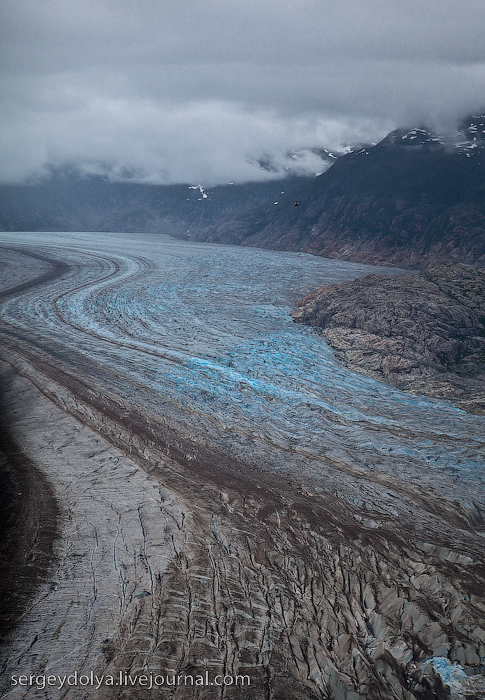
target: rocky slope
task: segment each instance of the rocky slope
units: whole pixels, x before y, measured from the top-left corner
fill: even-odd
[[[282,191],[298,182],[309,181],[308,177],[290,176],[286,179],[252,183],[219,185],[211,188],[188,184],[160,185],[149,185],[130,182],[112,182],[98,175],[84,175],[72,168],[52,169],[51,176],[40,182],[22,185],[0,185],[0,231],[84,231],[151,232],[186,237],[192,232],[209,225],[222,217],[234,216],[278,197]]]
[[[299,185],[278,199],[278,204],[269,204],[229,220],[224,220],[197,233],[197,240],[301,251],[345,260],[412,267],[451,262],[475,263],[485,260],[485,117],[477,116],[468,119],[461,127],[462,141],[451,144],[423,129],[396,130],[374,147],[363,148],[338,159],[330,169],[310,182]]]
[[[388,277],[372,275],[354,281],[320,288],[301,300],[292,315],[295,321],[318,327],[343,363],[364,373],[389,382],[400,388],[436,397],[449,399],[468,412],[485,415],[485,270],[472,266],[459,265],[434,268],[420,274]]]

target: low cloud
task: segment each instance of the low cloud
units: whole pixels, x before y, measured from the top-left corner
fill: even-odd
[[[466,0],[457,12],[455,2],[404,0],[396,7],[383,0],[342,0],[341,4],[324,0],[252,0],[240,5],[223,0],[189,1],[183,5],[147,0],[79,0],[74,5],[66,0],[3,0],[4,19],[0,180],[15,183],[46,172],[48,166],[72,163],[89,172],[105,172],[110,177],[157,183],[246,181],[282,176],[290,165],[310,174],[325,167],[312,149],[339,150],[349,143],[376,142],[394,127],[424,124],[451,132],[459,118],[484,107],[485,57],[481,28],[485,22],[485,4]],[[262,158],[270,159],[274,169],[270,174],[258,165]]]
[[[316,116],[282,116],[272,111],[248,110],[242,105],[225,102],[208,101],[173,105],[162,105],[149,101],[106,98],[97,98],[80,105],[69,105],[50,111],[26,110],[8,125],[4,121],[2,151],[6,156],[1,167],[2,181],[20,181],[31,176],[41,176],[49,165],[76,164],[86,172],[103,173],[113,179],[129,179],[139,182],[162,184],[177,182],[200,182],[207,185],[221,183],[229,180],[238,182],[268,179],[284,176],[289,168],[301,174],[310,174],[323,170],[326,166],[316,154],[309,150],[314,147],[332,149],[347,142],[368,142],[378,131],[382,137],[388,130],[388,124],[379,125],[373,120],[341,120],[321,119]],[[262,158],[271,159],[272,171],[264,170],[259,163]]]

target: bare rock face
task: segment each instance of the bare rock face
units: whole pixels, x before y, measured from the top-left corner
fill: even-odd
[[[406,275],[390,277],[373,275],[353,281],[321,288],[301,300],[292,315],[295,321],[318,327],[343,363],[364,373],[389,382],[398,387],[440,398],[448,399],[470,413],[485,414],[485,270],[470,266],[441,266],[416,275]]]

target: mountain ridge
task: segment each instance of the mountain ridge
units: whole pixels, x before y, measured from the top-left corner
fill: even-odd
[[[270,205],[264,205],[249,213],[217,223],[196,233],[196,240],[299,251],[358,262],[416,268],[451,262],[481,265],[485,263],[485,118],[480,115],[468,120],[462,127],[463,140],[451,144],[422,128],[394,130],[374,147],[365,147],[338,158],[330,169],[310,182],[298,184],[278,203],[278,210]],[[294,207],[293,198],[298,202],[298,208]]]
[[[0,231],[79,231],[163,233],[180,237],[189,237],[190,232],[202,228],[223,217],[233,216],[268,201],[272,200],[295,182],[311,179],[307,176],[296,176],[289,174],[287,178],[254,183],[217,185],[213,187],[192,184],[152,185],[129,182],[112,182],[99,175],[84,175],[74,168],[60,168],[52,170],[49,177],[38,183],[0,186]]]
[[[0,186],[0,231],[86,231],[143,233],[162,233],[192,240],[297,251],[357,262],[413,268],[449,263],[485,265],[485,116],[481,114],[466,118],[453,138],[440,137],[423,127],[394,130],[376,145],[348,148],[343,152],[320,151],[318,156],[330,166],[318,176],[304,176],[289,172],[285,179],[208,187],[196,184],[149,185],[126,180],[114,182],[100,175],[84,175],[73,167],[51,169],[49,177],[39,183]],[[262,170],[274,170],[270,159],[259,164]]]

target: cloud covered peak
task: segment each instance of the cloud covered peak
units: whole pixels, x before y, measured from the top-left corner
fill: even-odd
[[[337,4],[328,0],[253,0],[237,4],[224,0],[183,3],[155,3],[150,0],[80,0],[74,4],[65,0],[3,0],[3,16],[1,181],[18,181],[43,172],[46,166],[72,162],[87,171],[103,171],[113,178],[129,178],[152,183],[248,181],[282,176],[291,165],[291,153],[301,153],[299,165],[304,172],[320,171],[317,149],[340,150],[345,144],[380,140],[386,133],[404,123],[453,128],[460,117],[480,109],[484,101],[485,61],[481,28],[485,22],[485,4],[466,0],[457,14],[455,2],[404,0],[397,6],[378,0],[345,0]],[[260,167],[259,162],[269,156],[275,168],[270,171]]]

